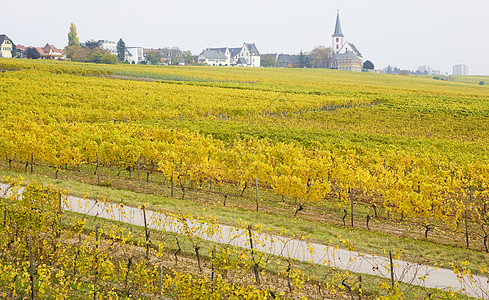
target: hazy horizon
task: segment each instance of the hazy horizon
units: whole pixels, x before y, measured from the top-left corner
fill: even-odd
[[[22,2],[22,12],[18,15],[18,4],[12,1],[1,4],[5,13],[0,20],[0,34],[6,34],[17,44],[29,46],[43,46],[48,42],[62,49],[67,45],[67,35],[71,21],[76,24],[80,41],[105,39],[116,41],[121,37],[127,45],[151,48],[178,47],[197,55],[206,47],[239,47],[245,42],[255,43],[260,53],[282,53],[297,54],[302,50],[306,52],[319,45],[330,46],[338,6],[340,9],[341,23],[346,40],[355,44],[365,59],[371,60],[377,69],[390,65],[404,69],[415,70],[422,65],[428,65],[452,75],[452,65],[465,64],[469,66],[471,75],[489,75],[489,60],[485,57],[489,50],[489,1],[470,0],[463,2],[452,0],[420,1],[380,0],[362,1],[358,0],[324,1],[270,0],[265,2],[256,0],[244,2],[217,0],[202,1],[152,0],[66,1],[61,4],[55,0],[35,1],[27,0]]]

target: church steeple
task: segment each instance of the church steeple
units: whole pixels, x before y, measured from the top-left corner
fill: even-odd
[[[338,9],[337,14],[336,23],[334,33],[332,36],[332,52],[334,53],[338,53],[341,49],[344,43],[344,36],[342,32],[340,20],[339,11]]]
[[[339,12],[338,10],[337,15],[335,29],[333,36],[334,37],[344,37],[344,34],[343,36],[341,26]]]

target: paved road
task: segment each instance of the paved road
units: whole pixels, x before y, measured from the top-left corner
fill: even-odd
[[[262,252],[322,265],[327,265],[354,272],[375,275],[390,278],[390,263],[388,258],[330,247],[302,240],[292,239],[270,234],[252,232],[253,242],[256,249]],[[463,281],[450,269],[440,269],[400,260],[394,260],[394,276],[396,280],[406,283],[445,290],[451,289],[469,296],[485,299],[489,299],[489,283],[487,278],[482,276],[475,276],[471,279],[465,277]],[[204,222],[184,220],[183,221],[172,215],[153,211],[146,211],[147,224],[149,228],[184,234],[190,232],[193,236],[219,243],[249,248],[249,235],[247,230],[223,225],[211,226]],[[144,226],[143,209],[100,202],[73,196],[69,196],[64,202],[64,209],[69,211],[107,219],[119,221],[138,226]],[[0,189],[5,189],[8,185],[0,184]]]

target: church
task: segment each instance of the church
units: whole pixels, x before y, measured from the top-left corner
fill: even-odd
[[[362,72],[362,55],[355,46],[355,45],[345,40],[341,27],[339,11],[337,13],[336,23],[334,33],[332,36],[332,69],[357,72]]]

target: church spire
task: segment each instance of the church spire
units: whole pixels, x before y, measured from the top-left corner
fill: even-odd
[[[344,37],[344,34],[343,36],[340,22],[339,11],[338,9],[337,15],[335,29],[333,36],[334,37]]]

